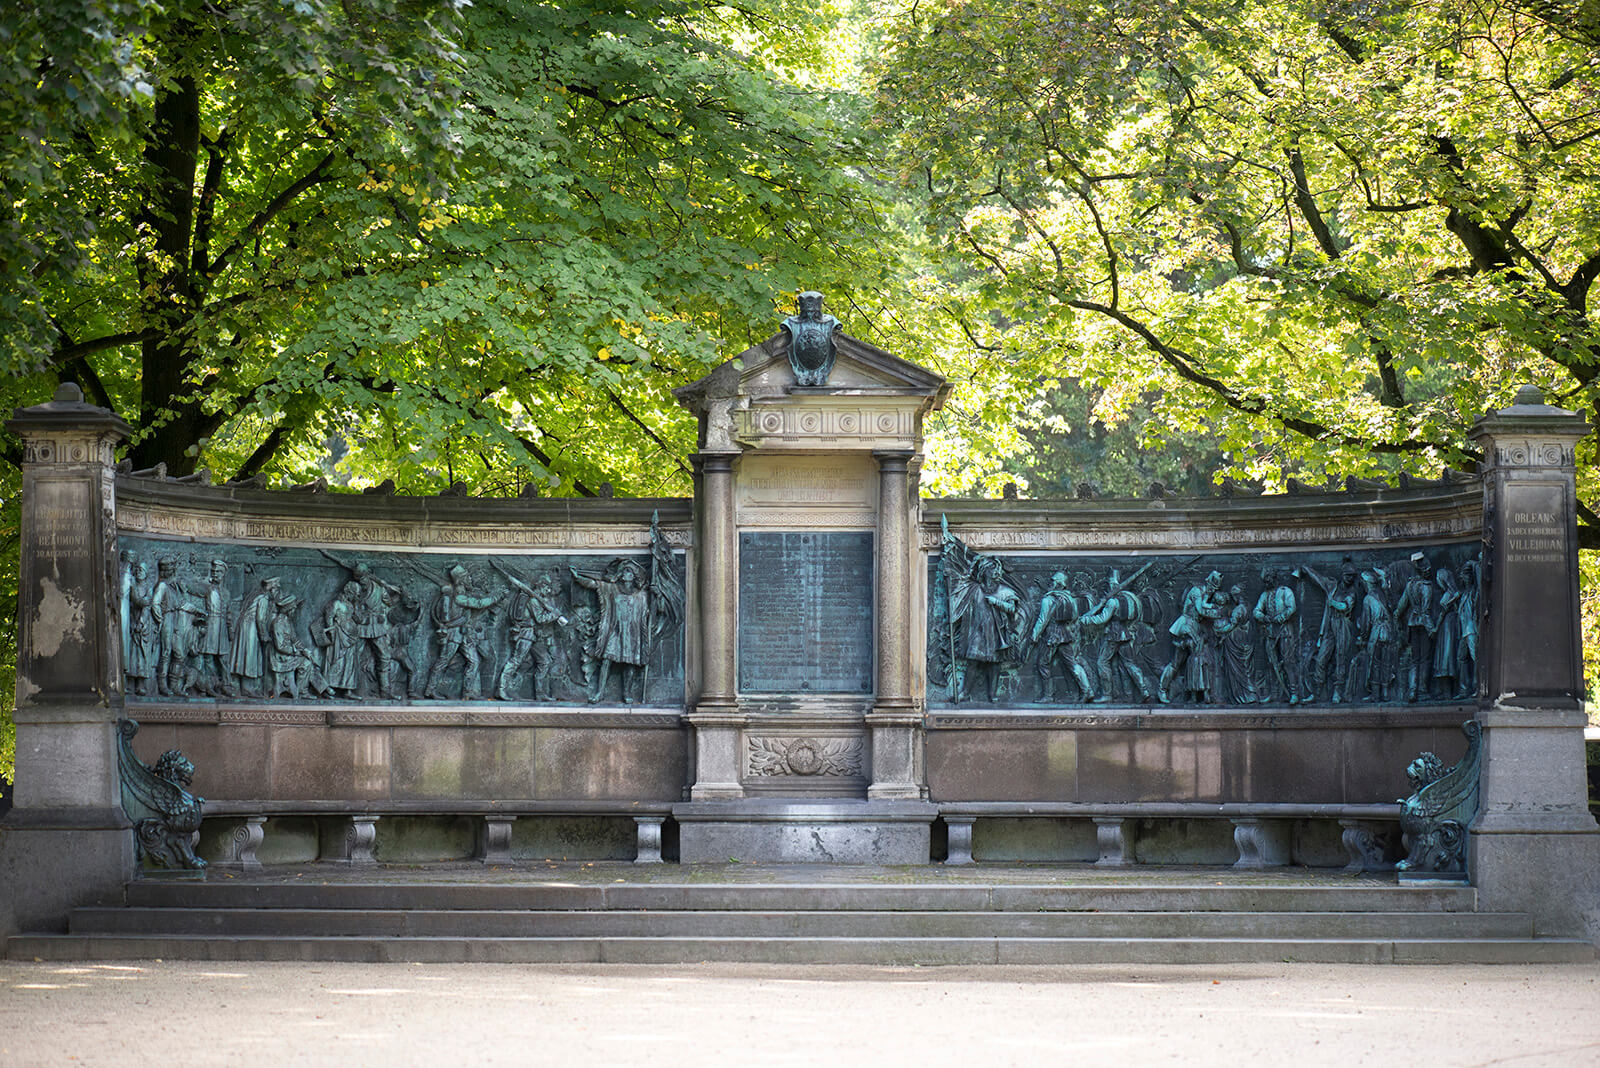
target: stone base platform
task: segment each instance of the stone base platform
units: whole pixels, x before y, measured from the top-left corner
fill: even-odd
[[[926,864],[929,858],[931,827],[939,809],[933,804],[911,801],[748,799],[744,800],[691,802],[674,806],[672,813],[678,823],[680,856],[682,863],[801,863],[887,865]]]
[[[250,876],[208,872],[204,883],[136,878],[119,906],[75,908],[66,933],[34,932],[12,937],[3,947],[9,960],[145,959],[672,963],[722,961],[787,963],[928,964],[1224,963],[1296,960],[1357,963],[1593,962],[1594,946],[1582,940],[1538,937],[1527,914],[1483,910],[1473,887],[1404,887],[1391,875],[1355,877],[1331,871],[1148,868],[1104,870],[1088,865],[927,866],[701,864],[691,867],[605,863],[379,866],[361,870],[335,865],[274,866]]]

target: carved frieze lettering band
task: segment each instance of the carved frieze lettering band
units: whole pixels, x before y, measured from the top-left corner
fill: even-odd
[[[119,503],[117,519],[121,532],[236,542],[279,544],[319,544],[365,546],[555,549],[648,549],[652,542],[649,528],[631,526],[618,528],[525,524],[451,526],[434,523],[397,523],[233,516],[201,511],[178,510],[125,501]],[[691,532],[669,528],[661,531],[661,538],[673,549],[685,549],[691,544]]]

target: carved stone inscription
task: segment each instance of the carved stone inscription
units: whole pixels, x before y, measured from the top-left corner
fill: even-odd
[[[1568,651],[1572,648],[1571,620],[1577,608],[1571,601],[1573,581],[1564,547],[1567,543],[1567,490],[1562,485],[1511,483],[1504,490],[1504,583],[1501,618],[1501,652],[1499,688],[1520,693],[1572,693],[1577,689],[1577,667]]]
[[[1481,571],[1479,543],[1316,552],[1176,554],[1126,558],[1060,554],[1003,555],[980,552],[946,530],[942,554],[929,558],[929,704],[989,706],[1115,704],[1210,706],[1396,704],[1458,701],[1477,693]]]
[[[34,485],[33,515],[36,544],[43,562],[49,567],[59,570],[83,566],[90,558],[91,540],[95,535],[93,485],[82,480],[60,481],[40,479]]]
[[[870,693],[872,688],[873,644],[873,534],[866,532],[746,532],[739,537],[739,690],[762,693]]]
[[[651,552],[619,555],[478,555],[178,542],[129,536],[121,537],[121,621],[128,700],[197,701],[207,699],[384,703],[439,701],[681,706],[683,698],[683,561],[657,533]]]
[[[61,694],[94,692],[100,673],[94,664],[94,609],[87,592],[94,589],[92,541],[99,527],[95,520],[95,485],[80,479],[58,480],[41,478],[33,482],[25,543],[34,551],[31,560],[24,558],[21,611],[31,614],[31,646],[19,650],[25,689],[31,694]]]

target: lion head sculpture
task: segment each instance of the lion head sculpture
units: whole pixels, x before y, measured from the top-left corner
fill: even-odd
[[[1447,770],[1440,759],[1432,751],[1424,751],[1408,765],[1406,772],[1408,780],[1414,793],[1441,778]]]

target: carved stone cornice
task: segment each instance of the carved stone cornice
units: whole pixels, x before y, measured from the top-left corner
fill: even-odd
[[[650,545],[649,516],[640,524],[603,524],[587,522],[577,515],[562,522],[534,516],[525,523],[452,523],[418,520],[237,512],[143,500],[119,493],[118,526],[122,533],[227,542],[287,545],[338,545],[350,547],[447,547],[463,549],[648,550]],[[677,527],[662,526],[662,535],[674,549],[687,549],[692,543],[692,532],[686,523]]]
[[[972,548],[992,552],[1012,550],[1269,550],[1280,546],[1330,550],[1369,543],[1431,543],[1480,537],[1483,523],[1482,485],[1476,479],[1453,486],[1357,493],[1248,498],[1151,501],[1008,501],[924,498],[918,539],[923,550],[937,551],[941,543],[940,518],[947,515],[952,529]]]

